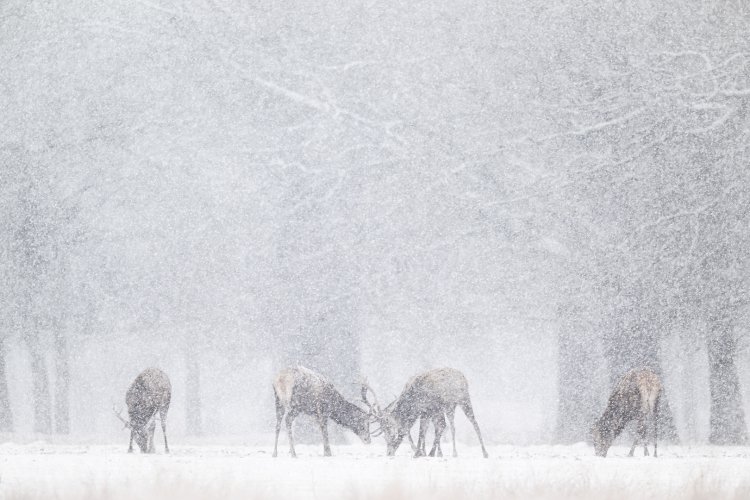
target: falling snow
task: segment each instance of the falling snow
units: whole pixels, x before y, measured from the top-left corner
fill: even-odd
[[[666,1],[660,3],[575,0],[484,2],[296,2],[209,0],[184,3],[172,0],[35,2],[10,0],[0,3],[0,495],[13,498],[125,496],[136,483],[144,496],[162,496],[169,487],[201,497],[295,497],[296,484],[310,496],[411,497],[552,496],[597,497],[608,492],[629,498],[747,496],[747,415],[750,410],[750,168],[750,10],[740,2]],[[365,447],[354,434],[331,423],[332,460],[323,462],[320,428],[307,416],[295,423],[301,458],[270,457],[276,415],[271,382],[280,369],[301,364],[322,374],[348,399],[363,407],[358,384],[366,378],[385,406],[396,398],[410,378],[435,367],[453,367],[463,372],[491,459],[481,462],[474,430],[460,410],[456,417],[459,459],[412,461],[406,445],[388,462],[382,437]],[[594,459],[590,431],[618,378],[633,367],[651,367],[664,382],[659,412],[665,455],[657,460]],[[113,412],[125,412],[125,392],[147,366],[167,372],[173,391],[166,427],[174,453],[164,457],[158,429],[156,457],[125,456],[129,435]],[[31,471],[38,466],[55,472],[39,480]],[[629,428],[615,447],[629,445]],[[293,485],[281,485],[292,469]]]

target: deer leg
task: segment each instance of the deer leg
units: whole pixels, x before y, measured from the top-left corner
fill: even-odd
[[[406,436],[408,439],[412,452],[416,453],[417,452],[417,448],[412,438],[411,433],[411,429],[407,429],[406,434]]]
[[[408,440],[413,452],[416,453],[417,449],[417,448],[413,440],[409,429],[406,434],[407,434],[407,436]]]
[[[654,458],[658,457],[657,456],[657,452],[658,430],[658,407],[660,397],[658,393],[654,403],[653,414],[653,419],[654,441]]]
[[[156,423],[156,415],[154,414],[151,418],[148,428],[147,433],[148,431],[147,446],[147,453],[155,453],[154,439]]]
[[[434,436],[433,445],[428,455],[428,456],[433,457],[435,456],[436,450],[438,446],[438,428],[437,417],[431,420],[433,420],[433,425],[435,434]]]
[[[455,406],[448,409],[446,412],[448,419],[448,423],[450,427],[452,438],[452,448],[453,446],[452,455],[453,457],[457,457],[456,443],[455,438]]]
[[[431,457],[435,456],[442,457],[442,452],[440,448],[440,441],[441,437],[446,425],[444,416],[443,416],[442,411],[440,414],[434,416],[433,421],[435,429],[435,433],[433,446],[429,454]]]
[[[438,421],[440,425],[440,431],[436,437],[437,448],[436,451],[436,456],[443,457],[443,455],[441,447],[442,435],[445,429],[446,425],[445,417],[441,411],[441,413]]]
[[[276,405],[276,416],[275,439],[273,457],[277,457],[278,438],[280,433],[281,425],[285,412],[285,408],[280,403],[278,397],[275,397]]]
[[[318,414],[318,419],[319,425],[321,429],[323,439],[324,449],[324,456],[328,457],[332,455],[329,442],[329,438],[327,428],[327,417]]]
[[[296,417],[296,413],[291,410],[289,410],[286,415],[286,419],[285,420],[290,449],[290,455],[294,458],[296,458],[296,453],[294,447],[293,430],[292,426],[294,418]]]
[[[477,434],[480,443],[484,458],[488,458],[488,454],[486,450],[482,439],[480,430],[477,422],[475,418],[471,404],[468,399],[460,404],[466,416],[472,424]]]
[[[416,452],[414,456],[415,458],[420,457],[425,455],[425,437],[428,420],[424,415],[420,417],[419,428],[419,433]]]
[[[165,453],[169,453],[166,430],[166,418],[168,407],[160,409],[160,418],[161,426],[164,438],[165,449]]]
[[[637,445],[638,441],[639,441],[638,436],[636,436],[632,446],[631,447],[631,448],[628,455],[629,457],[633,457],[634,455],[634,451]]]

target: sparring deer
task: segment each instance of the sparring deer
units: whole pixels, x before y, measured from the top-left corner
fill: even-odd
[[[435,441],[429,455],[433,456],[439,449],[439,441],[445,426],[445,415],[447,415],[452,434],[453,456],[457,456],[455,441],[455,430],[454,419],[456,406],[460,406],[477,433],[484,457],[488,457],[472,407],[466,378],[460,371],[450,368],[440,368],[427,371],[410,379],[397,399],[381,411],[374,391],[367,383],[362,384],[361,395],[363,400],[369,407],[374,418],[380,425],[379,431],[386,439],[388,456],[393,455],[415,422],[420,419],[419,436],[414,457],[424,456],[426,427],[429,420],[433,420],[435,427]],[[373,402],[369,401],[367,397],[368,390],[373,396]]]
[[[618,382],[609,398],[607,406],[602,416],[593,426],[591,431],[596,455],[606,457],[608,450],[612,443],[622,431],[628,422],[635,419],[637,423],[635,440],[628,455],[633,456],[635,448],[639,441],[643,443],[645,457],[649,455],[647,444],[647,420],[653,420],[654,457],[657,457],[658,406],[662,385],[657,374],[647,367],[628,371]]]
[[[291,457],[296,457],[292,428],[294,419],[300,412],[313,416],[321,429],[325,456],[331,456],[327,427],[327,422],[329,418],[338,424],[351,430],[365,443],[369,444],[371,440],[369,427],[370,421],[370,413],[346,400],[324,376],[304,367],[299,366],[283,370],[276,377],[273,383],[276,409],[276,430],[273,456],[277,457],[277,448],[282,419],[286,416],[286,425]]]
[[[148,368],[139,374],[131,385],[126,394],[126,404],[128,408],[129,420],[124,419],[120,413],[115,410],[116,415],[131,431],[128,453],[133,453],[133,441],[135,440],[142,453],[154,453],[154,436],[156,415],[158,412],[164,437],[165,452],[169,453],[166,431],[166,417],[169,409],[171,397],[171,385],[168,377],[164,372],[156,368]]]

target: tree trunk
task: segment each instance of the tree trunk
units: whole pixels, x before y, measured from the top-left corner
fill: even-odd
[[[200,367],[196,355],[188,348],[186,355],[186,404],[187,434],[197,436],[202,434],[202,420],[200,390]]]
[[[0,432],[13,432],[13,418],[10,404],[6,373],[5,358],[5,338],[0,335]]]
[[[709,366],[710,410],[710,428],[709,443],[719,445],[738,445],[745,444],[747,440],[747,431],[741,397],[739,380],[734,359],[736,351],[736,340],[732,327],[713,322],[707,344]]]
[[[34,431],[40,433],[48,434],[52,432],[51,415],[51,406],[49,380],[47,369],[43,355],[35,340],[31,340],[29,347],[31,362],[32,386],[32,394],[34,417]]]
[[[70,430],[69,393],[70,384],[69,353],[67,340],[62,332],[58,330],[55,335],[55,359],[56,363],[55,390],[55,432],[58,434],[68,434]]]
[[[686,346],[684,353],[684,357],[682,380],[684,398],[683,405],[689,410],[685,412],[685,437],[688,443],[694,443],[698,442],[698,428],[696,418],[696,412],[691,409],[696,408],[697,400],[695,393],[695,378],[694,374],[696,365],[695,360],[695,350],[693,346]]]
[[[555,437],[556,441],[562,443],[572,443],[587,440],[591,426],[598,416],[599,409],[599,400],[596,390],[596,384],[592,383],[597,371],[597,362],[591,339],[587,337],[586,332],[583,328],[575,329],[564,320],[558,333],[558,410]]]

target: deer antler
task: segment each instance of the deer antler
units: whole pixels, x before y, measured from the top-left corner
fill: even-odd
[[[131,423],[127,420],[124,419],[121,414],[121,410],[119,412],[113,404],[113,410],[115,414],[115,415],[119,420],[123,422],[124,426],[124,430],[131,427]]]
[[[370,408],[371,414],[379,418],[382,414],[377,398],[375,391],[371,388],[366,379],[361,380],[361,396],[364,403]],[[368,391],[372,393],[373,399],[372,404],[367,398],[367,393]]]

